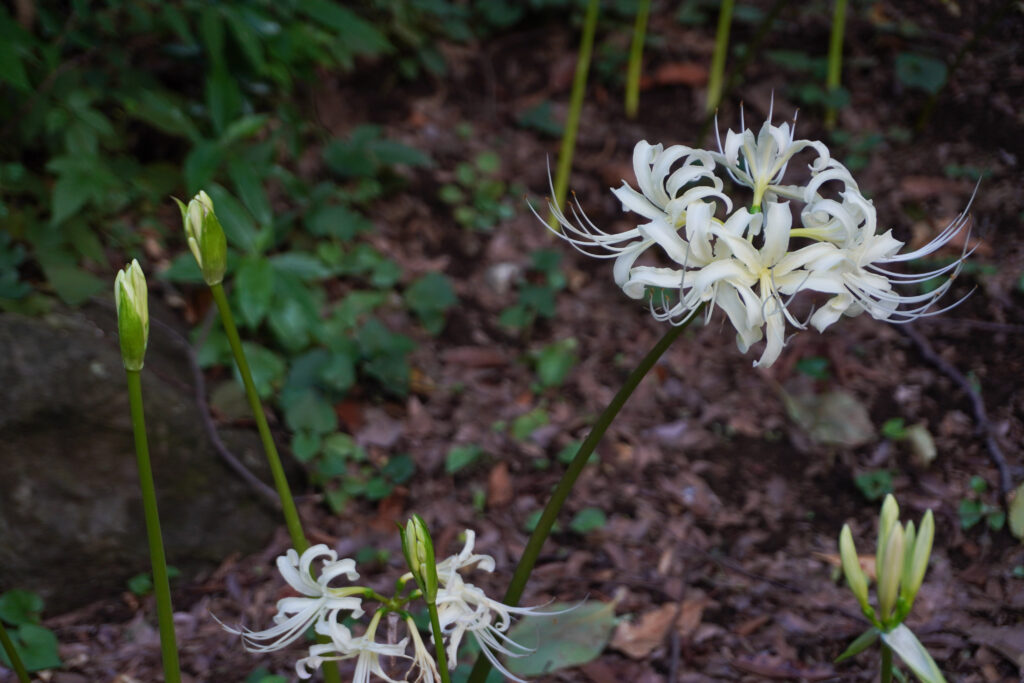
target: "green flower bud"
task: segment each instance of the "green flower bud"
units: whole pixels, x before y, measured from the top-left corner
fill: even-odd
[[[901,575],[901,595],[905,595],[909,583],[912,566],[913,555],[916,539],[916,530],[913,521],[909,521],[906,526],[904,533],[904,544],[903,563]]]
[[[904,532],[902,527],[898,522],[893,524],[884,545],[884,551],[882,560],[876,567],[878,578],[878,588],[879,617],[884,622],[890,617],[897,598],[902,573],[904,556]]]
[[[907,597],[908,610],[920,588],[928,565],[934,537],[934,522],[932,511],[927,510],[921,522],[921,527],[914,545],[907,584],[904,589]]]
[[[114,287],[115,299],[118,321],[118,329],[124,367],[130,371],[140,371],[143,367],[149,332],[148,295],[145,275],[135,259],[117,274]]]
[[[844,525],[840,535],[839,542],[843,573],[851,590],[857,599],[865,614],[874,614],[868,600],[868,592],[867,579],[860,565],[859,559],[849,525]]]
[[[433,545],[428,529],[423,519],[418,515],[413,515],[404,529],[400,529],[403,552],[409,567],[428,604],[435,604],[438,585],[437,570]]]
[[[205,282],[210,286],[221,283],[226,269],[226,260],[227,246],[224,231],[215,214],[212,200],[204,191],[200,191],[189,203],[187,207],[179,200],[175,198],[181,213],[188,244],[201,270]]]
[[[899,508],[895,499],[891,494],[887,494],[883,502],[879,519],[878,538],[878,544],[876,554],[876,566],[879,570],[884,563],[885,559],[885,547],[891,530],[898,521],[899,515]]]

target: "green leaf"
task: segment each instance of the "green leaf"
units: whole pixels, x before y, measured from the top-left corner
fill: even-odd
[[[301,462],[307,462],[320,452],[322,441],[321,436],[315,432],[299,431],[292,436],[291,447],[294,456]]]
[[[829,378],[828,364],[828,359],[818,356],[812,356],[798,359],[796,369],[803,374],[814,379],[825,380]]]
[[[340,432],[335,432],[324,439],[323,450],[325,454],[342,460],[354,460],[361,461],[366,459],[366,454],[362,447],[358,445],[350,435]]]
[[[107,289],[108,283],[94,275],[74,265],[56,264],[48,264],[43,260],[43,269],[48,281],[62,301],[71,306],[77,306],[83,303],[91,297]]]
[[[930,94],[936,94],[946,83],[948,71],[946,64],[939,60],[923,55],[912,53],[900,53],[895,60],[896,77],[906,86],[919,89]]]
[[[508,631],[509,639],[534,651],[523,657],[506,658],[505,665],[510,672],[520,677],[541,676],[557,670],[581,665],[596,659],[605,649],[617,623],[615,615],[615,604],[594,601],[576,605],[558,604],[550,605],[550,611],[571,609],[567,612],[546,616],[542,614],[525,616]]]
[[[304,0],[296,6],[304,14],[314,21],[332,29],[347,43],[347,48],[357,54],[372,56],[389,51],[391,46],[386,37],[371,24],[347,8],[327,0]]]
[[[225,158],[223,148],[215,142],[204,140],[197,142],[187,155],[184,162],[184,173],[186,184],[189,194],[193,195],[209,184]]]
[[[982,504],[977,501],[965,499],[960,502],[958,509],[958,513],[960,520],[962,529],[967,530],[978,524],[982,520],[983,516]]]
[[[888,632],[881,634],[882,641],[893,650],[923,683],[945,683],[945,679],[931,656],[910,629],[901,624]]]
[[[245,157],[238,156],[230,159],[228,163],[228,173],[243,203],[260,226],[271,226],[273,222],[273,213],[263,185],[261,176],[257,173],[251,160]]]
[[[576,351],[578,344],[576,339],[570,337],[548,345],[534,355],[534,361],[539,383],[546,388],[560,385],[578,361]]]
[[[31,672],[60,667],[62,663],[58,653],[58,642],[53,632],[46,628],[35,624],[22,624],[10,635],[26,669]],[[0,658],[6,666],[11,666],[6,654],[0,647]]]
[[[396,484],[402,484],[408,481],[414,475],[416,468],[415,463],[411,457],[407,454],[400,454],[389,457],[387,462],[381,470],[381,474]]]
[[[160,131],[169,135],[187,138],[197,143],[201,138],[198,128],[192,120],[179,105],[177,100],[171,93],[150,89],[134,92],[132,97],[127,97],[121,102],[129,115],[139,119]]]
[[[405,292],[405,300],[410,309],[415,313],[424,327],[429,332],[436,335],[443,329],[445,321],[445,312],[457,303],[457,298],[449,278],[440,273],[432,272],[425,275],[413,283]]]
[[[560,138],[564,130],[563,124],[555,119],[550,101],[544,100],[533,107],[524,111],[517,116],[517,123],[524,128],[533,129],[545,135],[555,138]]]
[[[351,354],[340,352],[332,352],[329,359],[322,367],[319,374],[322,384],[326,387],[339,393],[343,393],[349,390],[355,383],[355,362]]]
[[[604,527],[607,522],[607,518],[605,514],[601,509],[593,507],[588,507],[579,511],[573,518],[569,525],[570,529],[580,535],[584,535]]]
[[[307,214],[305,221],[306,228],[311,234],[322,237],[335,237],[344,241],[350,241],[356,236],[373,230],[373,223],[364,215],[347,207],[339,205],[325,205]]]
[[[250,342],[243,342],[243,349],[251,371],[253,382],[261,399],[267,399],[274,394],[275,386],[281,382],[284,376],[286,368],[285,361],[276,353],[260,345]],[[240,381],[240,375],[236,375]]]
[[[283,392],[281,398],[285,414],[285,421],[288,427],[295,433],[303,430],[319,434],[327,434],[335,431],[337,426],[337,418],[333,406],[318,392],[312,389],[308,389],[291,395],[287,392]]]
[[[278,342],[284,349],[292,353],[296,353],[303,350],[310,344],[312,337],[312,327],[316,320],[311,320],[307,310],[297,300],[290,298],[278,300],[268,313],[268,323]]]
[[[868,501],[876,501],[881,499],[886,495],[893,492],[893,478],[892,473],[884,469],[864,472],[855,476],[854,483]]]
[[[855,639],[848,647],[834,662],[839,663],[856,655],[863,651],[872,645],[878,640],[880,633],[878,629],[871,627]]]
[[[251,217],[241,203],[224,188],[218,184],[212,184],[206,190],[214,203],[216,214],[226,234],[229,244],[246,252],[255,253],[261,251],[260,237],[254,227]]]
[[[392,493],[394,489],[394,485],[382,477],[375,477],[366,483],[363,494],[369,501],[376,501],[385,498]]]
[[[220,146],[227,146],[232,144],[237,141],[250,137],[262,130],[270,116],[263,114],[259,115],[247,115],[237,119],[229,124],[225,130],[219,141]]]
[[[538,407],[518,417],[514,420],[511,428],[511,432],[514,439],[521,441],[530,437],[539,428],[549,423],[549,417],[546,411],[543,407],[539,406]]]
[[[886,438],[896,441],[904,439],[907,431],[904,418],[891,418],[884,423],[880,430],[881,434]]]
[[[275,270],[279,272],[292,274],[302,281],[308,282],[325,279],[334,273],[318,258],[312,254],[294,251],[290,251],[272,256],[270,262]]]
[[[452,447],[447,453],[445,461],[445,469],[448,474],[453,474],[469,466],[478,460],[484,453],[483,449],[477,444],[466,444]]]
[[[127,586],[130,591],[137,596],[143,596],[152,592],[153,588],[152,579],[149,573],[140,573],[128,579]]]
[[[262,321],[270,306],[274,292],[274,269],[268,259],[258,256],[251,256],[243,259],[238,268],[236,276],[236,284],[234,292],[241,318],[248,327],[255,329]]]
[[[15,626],[38,623],[44,604],[42,598],[37,594],[29,591],[14,589],[0,595],[0,619],[9,624]]]
[[[0,81],[4,81],[24,92],[29,92],[32,87],[15,43],[7,38],[0,38]],[[0,17],[0,22],[7,19]]]
[[[206,95],[206,104],[215,129],[220,135],[224,132],[229,124],[238,117],[241,111],[243,102],[242,94],[239,88],[237,79],[228,71],[227,67],[215,65],[207,77],[205,85]]]
[[[174,282],[180,282],[196,284],[204,283],[202,273],[191,251],[186,251],[174,257],[168,268],[159,273],[158,277]]]

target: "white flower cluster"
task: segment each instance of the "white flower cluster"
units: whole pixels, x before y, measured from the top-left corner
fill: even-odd
[[[889,265],[928,256],[949,242],[969,224],[966,209],[929,244],[909,253],[898,253],[904,245],[888,231],[877,235],[877,217],[872,202],[863,196],[847,167],[832,157],[823,142],[794,139],[795,124],[771,125],[771,114],[758,133],[728,131],[723,145],[719,134],[717,152],[677,145],[666,148],[641,141],[634,148],[633,163],[639,191],[626,184],[612,190],[625,210],[642,217],[638,226],[620,233],[606,233],[589,220],[576,200],[569,207],[570,219],[557,205],[550,206],[562,230],[558,234],[583,253],[598,258],[614,258],[614,280],[630,298],[643,299],[650,288],[679,293],[675,303],[656,306],[651,297],[651,312],[657,319],[683,325],[705,303],[709,317],[716,306],[723,310],[736,330],[738,347],[744,352],[754,343],[766,339],[765,349],[755,365],[770,366],[777,359],[785,343],[787,323],[800,330],[809,324],[822,332],[842,315],[853,316],[866,312],[878,320],[905,322],[941,312],[932,307],[946,292],[968,254],[966,249],[949,265],[932,271],[907,274],[891,271]],[[823,306],[802,323],[788,309],[794,295],[807,290],[830,296]],[[789,163],[797,153],[814,152],[809,181],[802,185],[782,184]],[[735,184],[753,190],[751,205],[733,208],[733,200],[724,193],[723,171]],[[948,279],[936,289],[920,295],[901,295],[893,285],[920,283],[948,273]],[[656,245],[669,265],[637,265],[639,258]],[[802,204],[795,224],[791,205]]]
[[[296,641],[312,627],[321,640],[309,646],[308,655],[295,663],[299,678],[308,679],[324,662],[356,659],[354,683],[369,682],[371,674],[390,682],[436,683],[441,680],[434,658],[427,649],[412,618],[403,613],[408,635],[397,642],[377,642],[376,635],[382,615],[389,611],[402,613],[400,609],[377,608],[362,635],[356,637],[342,621],[347,617],[357,619],[364,615],[364,599],[387,603],[387,599],[362,586],[332,587],[331,582],[343,575],[349,582],[359,579],[353,559],[338,559],[336,552],[321,544],[310,548],[300,555],[293,549],[276,559],[282,578],[303,597],[287,597],[278,601],[273,627],[262,631],[226,629],[241,636],[248,651],[263,653],[284,648]],[[532,650],[513,641],[506,634],[512,622],[512,615],[553,614],[530,608],[514,608],[491,599],[478,587],[464,581],[459,571],[471,566],[491,573],[496,565],[492,556],[473,554],[475,532],[467,529],[465,545],[461,552],[437,563],[438,587],[436,602],[450,668],[455,668],[460,644],[467,632],[474,637],[483,653],[502,674],[519,682],[498,660],[497,655],[523,656]],[[381,656],[411,660],[411,664],[403,679],[392,679],[382,666]],[[314,561],[322,557],[319,575],[314,577]],[[406,654],[411,639],[414,654]]]

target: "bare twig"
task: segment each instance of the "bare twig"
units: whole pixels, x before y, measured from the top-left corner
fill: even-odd
[[[897,326],[899,330],[912,341],[926,360],[954,381],[968,396],[977,426],[975,431],[984,437],[989,456],[999,472],[999,485],[1001,500],[1006,506],[1008,494],[1012,488],[1011,479],[1004,455],[996,439],[982,398],[969,381],[959,370],[940,356],[931,345],[927,338],[910,324]]]

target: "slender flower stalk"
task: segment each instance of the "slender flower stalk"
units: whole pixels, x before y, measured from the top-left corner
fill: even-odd
[[[841,78],[842,52],[843,41],[847,8],[847,0],[835,0],[832,29],[831,30],[828,58],[826,85],[826,91],[830,98],[829,104],[826,111],[824,123],[828,130],[834,128],[836,121],[836,110],[832,98],[839,87]]]
[[[638,110],[643,50],[650,9],[650,0],[640,0],[638,5],[627,70],[627,78],[625,100],[625,108],[626,116],[631,119],[635,118]]]
[[[727,55],[734,4],[734,0],[723,0],[720,7],[715,43],[707,90],[706,111],[709,115],[716,110],[723,94],[725,61]]]
[[[559,204],[563,203],[567,195],[569,174],[571,168],[575,147],[595,36],[600,0],[589,0],[584,20],[583,29],[571,94],[569,109],[559,155],[555,183],[555,196]],[[549,226],[556,230],[558,223],[553,214],[548,220]]]
[[[881,668],[880,675],[881,683],[891,683],[892,679],[893,659],[893,651],[888,645],[882,644],[881,649]]]
[[[217,306],[226,335],[242,379],[248,401],[254,417],[268,462],[287,528],[295,550],[301,553],[309,548],[280,458],[262,407],[222,283],[226,269],[227,240],[216,214],[212,199],[204,192],[200,192],[186,205],[175,199],[180,209],[187,241]],[[324,678],[329,683],[341,682],[336,666],[324,666]]]
[[[0,644],[7,656],[18,679],[19,683],[30,683],[30,679],[26,669],[18,653],[3,624],[2,620],[0,620]]]
[[[122,357],[127,376],[130,406],[143,508],[149,546],[165,679],[166,683],[179,683],[181,678],[174,624],[169,582],[146,430],[142,395],[141,374],[149,333],[148,295],[145,277],[137,261],[133,260],[115,279],[115,298]]]
[[[575,483],[605,432],[642,380],[688,325],[684,323],[677,326],[671,326],[631,373],[619,391],[600,415],[560,480],[545,507],[524,549],[509,586],[502,600],[505,605],[517,605],[542,548],[557,518]],[[471,683],[483,683],[492,668],[491,658],[479,657],[476,662],[467,681]]]

